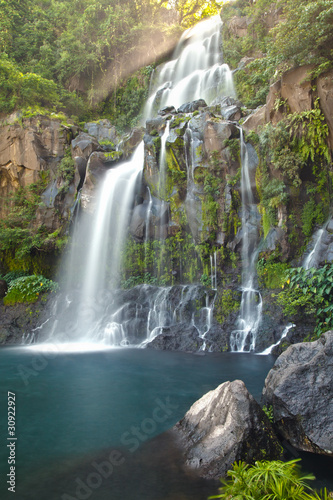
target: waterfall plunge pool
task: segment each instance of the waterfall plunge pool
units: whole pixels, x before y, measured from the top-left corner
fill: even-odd
[[[242,379],[251,393],[259,400],[266,375],[274,362],[275,357],[228,353],[199,355],[143,349],[110,349],[80,352],[39,350],[31,347],[5,347],[0,349],[1,399],[2,416],[0,432],[2,444],[7,442],[6,404],[8,391],[16,394],[16,495],[21,500],[64,500],[89,498],[93,500],[143,500],[201,500],[216,492],[217,485],[200,480],[182,470],[180,458],[166,437],[152,439],[174,425],[202,395],[227,380]],[[115,464],[121,453],[123,458],[110,475],[99,484],[97,468],[113,450]],[[9,471],[6,446],[1,446],[0,470],[3,479]],[[12,498],[2,480],[1,498]],[[91,489],[86,485],[89,478]]]

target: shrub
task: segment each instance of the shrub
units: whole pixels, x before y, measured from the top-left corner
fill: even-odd
[[[208,497],[211,499],[215,498],[233,500],[286,500],[291,499],[296,500],[325,499],[329,498],[326,488],[323,492],[316,493],[308,486],[307,481],[315,479],[312,474],[302,475],[298,463],[300,459],[295,459],[287,462],[277,461],[258,461],[253,465],[249,465],[241,461],[233,465],[233,470],[228,471],[229,478],[225,480],[221,480],[222,484],[219,495]]]
[[[48,279],[41,275],[32,275],[30,276],[22,276],[10,282],[7,294],[3,300],[5,305],[12,305],[16,303],[31,303],[36,302],[41,294],[48,292],[55,292],[58,288],[58,284]]]

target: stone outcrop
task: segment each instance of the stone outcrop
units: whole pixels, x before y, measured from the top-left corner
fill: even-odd
[[[107,141],[115,144],[117,141],[117,135],[115,127],[111,123],[108,119],[103,119],[96,122],[91,122],[85,123],[85,128],[88,134],[96,138],[99,142],[103,141]]]
[[[253,131],[258,132],[259,128],[267,123],[266,116],[266,105],[264,105],[254,111],[253,113],[246,117],[246,118],[242,124],[242,127],[245,132],[248,133],[253,130]]]
[[[0,128],[0,217],[3,218],[8,212],[9,207],[8,198],[20,188],[25,187],[40,180],[43,171],[52,177],[56,176],[56,170],[73,136],[76,132],[76,127],[63,126],[59,120],[54,120],[49,117],[39,115],[31,118],[9,117],[6,123],[4,122]]]
[[[314,342],[302,343],[291,346],[279,356],[274,366],[267,376],[263,393],[263,398],[266,405],[272,405],[274,414],[275,424],[282,436],[296,448],[305,451],[332,456],[333,452],[333,330],[322,335],[320,339]]]
[[[248,33],[248,26],[250,23],[250,19],[246,17],[233,16],[228,22],[227,26],[230,33],[234,36],[238,38],[245,37]]]
[[[173,427],[172,432],[183,452],[185,464],[190,468],[194,470],[202,477],[209,479],[217,479],[224,476],[236,460],[245,460],[250,463],[261,459],[273,459],[278,457],[280,452],[280,445],[265,414],[249,392],[242,381],[236,380],[232,382],[225,382],[196,401],[182,419]]]

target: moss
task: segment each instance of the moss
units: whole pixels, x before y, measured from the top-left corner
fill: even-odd
[[[239,298],[239,294],[229,289],[224,289],[215,302],[214,311],[214,316],[219,323],[223,324],[231,313],[238,311],[240,306]]]

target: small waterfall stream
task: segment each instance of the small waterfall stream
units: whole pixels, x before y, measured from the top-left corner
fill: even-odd
[[[322,240],[325,233],[325,229],[326,223],[325,226],[322,228],[316,231],[316,232],[313,236],[313,248],[309,253],[304,259],[302,265],[303,268],[307,270],[311,268],[312,267],[317,267],[318,265],[318,261],[320,256],[321,246]]]
[[[219,95],[227,95],[235,98],[232,74],[228,65],[223,63],[220,47],[221,43],[221,32],[222,22],[219,15],[199,23],[194,27],[183,34],[176,49],[173,59],[160,68],[155,85],[152,85],[153,92],[147,102],[144,113],[146,119],[153,115],[153,111],[156,106],[160,109],[170,105],[176,108],[187,102],[202,98],[209,104]]]
[[[232,351],[253,351],[255,348],[256,334],[261,321],[262,305],[262,300],[260,292],[255,288],[256,284],[256,265],[258,254],[258,241],[259,237],[257,224],[258,216],[257,206],[254,202],[250,178],[248,151],[244,139],[242,130],[240,127],[241,153],[241,187],[242,209],[242,249],[241,253],[242,259],[242,294],[240,312],[237,322],[237,329],[231,333],[230,344]]]

